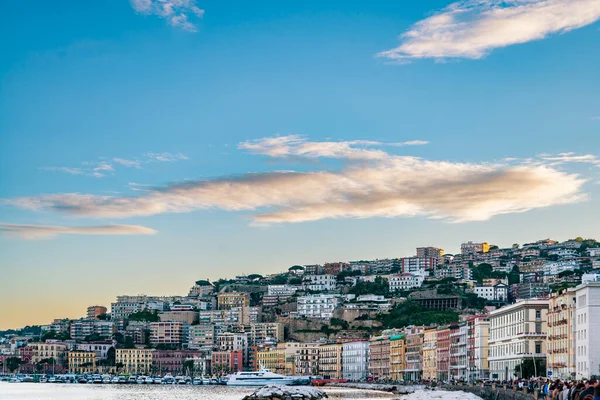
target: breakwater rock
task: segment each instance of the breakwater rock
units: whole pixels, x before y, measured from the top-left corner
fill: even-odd
[[[387,384],[365,383],[328,383],[327,386],[334,387],[341,387],[357,389],[368,390],[374,390],[388,392],[398,394],[409,394],[414,392],[418,390],[424,390],[426,385],[399,385]]]
[[[252,394],[245,397],[243,400],[316,400],[328,397],[326,393],[316,388],[307,386],[294,386],[272,385],[268,385],[259,389]]]

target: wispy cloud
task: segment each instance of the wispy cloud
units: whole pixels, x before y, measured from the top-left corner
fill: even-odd
[[[585,163],[595,165],[600,167],[600,157],[590,154],[578,155],[572,152],[567,152],[563,153],[560,153],[556,155],[544,154],[538,156],[547,164],[550,165],[560,165],[570,163]]]
[[[406,62],[412,59],[428,58],[441,59],[459,58],[476,59],[482,58],[495,49],[545,38],[552,34],[563,33],[591,24],[600,19],[600,0],[466,0],[454,3],[431,16],[414,24],[409,30],[400,36],[401,43],[398,47],[379,53],[378,56]]]
[[[154,153],[150,152],[145,154],[145,156],[149,161],[170,162],[182,160],[186,160],[189,158],[188,157],[180,153],[176,154],[168,153],[169,152],[158,153]]]
[[[119,158],[113,158],[112,161],[123,166],[128,167],[140,168],[141,164],[142,163],[138,160],[131,160]]]
[[[75,216],[101,218],[124,218],[170,213],[181,213],[214,208],[231,211],[250,211],[253,224],[267,224],[310,221],[333,218],[409,217],[420,216],[456,222],[487,220],[497,215],[521,212],[584,200],[586,196],[581,190],[586,180],[577,175],[558,170],[551,165],[522,163],[517,160],[507,163],[458,163],[387,154],[381,150],[355,148],[356,142],[309,142],[305,138],[292,135],[240,143],[240,148],[275,157],[293,156],[346,158],[351,161],[342,170],[302,172],[287,171],[242,175],[238,177],[191,181],[159,187],[152,187],[137,196],[102,196],[70,193],[8,199],[4,202],[26,209],[66,213]],[[369,146],[379,142],[360,143]],[[557,160],[544,160],[551,164]]]
[[[595,116],[593,117],[589,118],[594,121],[600,121],[600,116]]]
[[[149,152],[139,159],[128,159],[115,157],[110,159],[103,157],[96,161],[87,161],[81,162],[79,167],[68,167],[64,166],[56,167],[40,167],[43,170],[67,173],[73,175],[81,175],[99,178],[102,178],[109,174],[115,173],[115,164],[124,167],[141,169],[143,164],[157,162],[172,162],[176,161],[187,160],[188,157],[180,153],[174,154],[166,152],[160,153],[153,153]]]
[[[17,236],[26,239],[36,239],[49,238],[64,234],[85,235],[155,235],[157,231],[147,227],[136,225],[112,225],[90,226],[71,227],[61,226],[35,225],[0,223],[0,234],[5,234]]]
[[[340,158],[354,160],[380,160],[390,157],[387,153],[378,149],[372,149],[372,147],[397,146],[407,146],[424,145],[429,142],[418,140],[396,143],[386,143],[375,141],[364,140],[344,141],[326,141],[318,142],[308,141],[305,136],[299,135],[287,135],[285,136],[269,137],[240,143],[237,148],[247,150],[253,153],[282,158],[290,157],[297,158]]]
[[[196,0],[131,0],[131,4],[136,12],[147,15],[155,15],[166,20],[171,25],[190,32],[196,32],[197,28],[195,24],[190,21],[190,17],[195,18],[200,18],[204,15],[205,11],[197,6]]]

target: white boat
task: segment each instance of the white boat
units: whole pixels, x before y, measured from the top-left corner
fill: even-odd
[[[119,383],[119,378],[118,376],[114,376],[111,380],[111,383],[115,384]]]
[[[295,377],[286,376],[274,373],[267,369],[261,369],[260,371],[252,372],[238,372],[228,376],[227,385],[230,386],[262,386],[272,384],[285,385],[294,383],[299,379]]]
[[[202,383],[203,383],[201,378],[194,378],[192,382],[193,385],[202,385]]]
[[[145,378],[145,383],[148,384],[153,384],[154,380],[151,376],[149,376]]]
[[[142,376],[144,375],[137,377],[137,383],[140,384],[145,384],[146,382],[146,376]]]
[[[162,382],[161,378],[157,377],[154,378],[152,383],[155,384],[161,384]]]

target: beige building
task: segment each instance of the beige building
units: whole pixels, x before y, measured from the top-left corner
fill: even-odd
[[[548,371],[552,371],[552,377],[560,379],[572,379],[572,373],[576,372],[574,337],[576,308],[575,293],[575,289],[567,289],[559,293],[553,293],[549,299],[548,322],[548,354],[547,367]]]
[[[122,364],[123,366],[121,372],[128,374],[148,374],[151,372],[152,360],[152,349],[145,349],[138,348],[134,349],[116,349],[116,357],[115,361],[117,365]]]
[[[52,341],[48,341],[44,343],[31,343],[27,346],[32,348],[32,357],[31,359],[32,363],[36,363],[48,358],[54,359],[57,364],[63,364],[67,359],[67,353],[68,347],[66,344],[56,343]]]
[[[324,379],[342,379],[343,375],[342,366],[342,353],[343,345],[337,343],[335,344],[324,344],[319,347],[319,375],[323,376]]]
[[[423,373],[422,378],[425,380],[433,380],[437,379],[437,328],[432,328],[424,330],[423,343]]]
[[[311,344],[308,343],[289,342],[278,343],[276,348],[277,354],[277,373],[288,375],[296,375],[296,357],[300,352],[300,350]]]
[[[489,363],[491,379],[511,379],[519,375],[518,366],[526,359],[546,359],[547,349],[546,343],[547,319],[549,301],[542,299],[526,299],[490,312]]]
[[[412,327],[406,329],[406,343],[405,360],[404,379],[408,381],[417,381],[421,379],[423,370],[423,345],[424,331],[423,327]]]
[[[186,310],[184,311],[172,311],[162,312],[158,314],[160,321],[166,322],[169,321],[173,321],[182,322],[190,324],[197,323],[199,319],[199,315],[198,311],[192,311]]]
[[[170,322],[154,322],[150,324],[151,335],[150,338],[151,343],[155,345],[160,344],[173,345],[178,346],[182,344],[184,339],[184,323],[182,322],[168,321]]]
[[[305,376],[314,375],[318,375],[319,371],[319,355],[320,345],[316,343],[300,343],[300,350],[296,353],[294,361],[295,366],[294,375],[301,375]]]
[[[227,292],[223,293],[218,293],[217,298],[218,310],[228,310],[232,308],[241,307],[249,307],[250,303],[250,297],[249,293],[237,292]]]
[[[390,379],[390,336],[375,336],[370,338],[369,343],[370,354],[369,361],[369,370],[371,377],[375,380],[383,380]]]
[[[68,368],[70,373],[79,374],[87,374],[95,372],[96,368],[96,353],[91,351],[69,351],[68,354]]]
[[[394,335],[389,338],[390,342],[390,378],[394,381],[400,381],[404,379],[405,359],[405,335],[400,334],[398,335]]]
[[[472,328],[472,339],[470,333],[469,341],[473,340],[473,348],[469,350],[473,352],[469,356],[470,365],[472,360],[473,369],[471,372],[471,378],[476,379],[484,379],[489,378],[489,362],[488,358],[489,350],[489,330],[490,322],[488,316],[477,316],[470,322],[469,327],[470,331]]]

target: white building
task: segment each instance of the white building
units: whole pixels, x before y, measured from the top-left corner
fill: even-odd
[[[545,359],[547,351],[546,346],[547,317],[549,301],[540,299],[526,299],[490,312],[490,336],[489,341],[490,353],[489,357],[490,371],[490,378],[503,380],[515,377],[515,368],[527,358],[540,359]]]
[[[473,289],[474,293],[479,297],[484,298],[489,301],[506,301],[508,296],[508,286],[502,283],[492,286],[478,286]]]
[[[548,262],[544,264],[542,271],[544,272],[544,275],[556,275],[562,272],[567,271],[573,271],[580,266],[578,262],[574,260],[566,260],[564,261]]]
[[[295,294],[298,289],[298,287],[297,286],[289,285],[268,285],[267,290],[267,295],[272,296],[291,296]]]
[[[589,256],[592,257],[600,257],[600,248],[588,248],[587,251]]]
[[[297,299],[297,315],[303,317],[328,319],[332,318],[334,310],[337,306],[341,304],[341,298],[339,295],[325,294],[302,296]]]
[[[569,248],[559,248],[557,249],[551,250],[547,253],[550,255],[556,255],[562,258],[576,257],[580,255],[579,254],[578,250]]]
[[[390,292],[403,291],[419,288],[423,284],[424,278],[422,275],[414,275],[410,273],[403,273],[390,276],[388,283]]]
[[[451,378],[457,379],[468,379],[468,369],[469,371],[467,352],[467,346],[468,324],[462,321],[459,325],[459,329],[451,329],[450,336],[450,358],[449,373]]]
[[[582,283],[591,282],[600,282],[600,274],[596,273],[588,273],[582,275]]]
[[[576,287],[576,315],[575,319],[576,327],[575,343],[576,347],[576,379],[588,378],[594,375],[600,375],[600,340],[598,340],[598,335],[600,331],[600,282],[587,282]]]
[[[432,257],[408,257],[406,258],[402,258],[402,272],[416,274],[423,274],[422,270],[423,271],[427,271],[432,270],[438,265],[437,259]]]
[[[337,285],[337,276],[329,274],[323,275],[304,275],[303,280],[303,288],[308,290],[315,291],[328,291],[336,289]]]
[[[351,342],[343,343],[342,354],[342,363],[343,379],[354,381],[358,381],[366,379],[369,375],[369,341],[358,341],[356,342]]]

